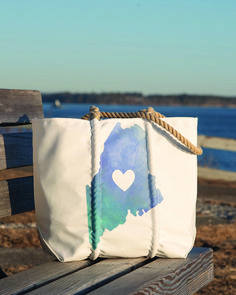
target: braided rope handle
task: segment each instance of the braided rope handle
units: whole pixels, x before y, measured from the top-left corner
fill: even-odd
[[[142,118],[156,123],[164,129],[171,134],[180,142],[188,148],[192,153],[196,155],[200,155],[202,154],[202,150],[200,146],[196,146],[194,145],[180,133],[173,127],[161,119],[161,118],[165,118],[165,116],[157,112],[152,108],[150,106],[147,110],[143,110],[136,112],[127,112],[129,113],[123,112],[100,112],[98,107],[92,106],[91,105],[89,114],[87,114],[81,117],[81,119],[88,120],[96,119],[100,120],[100,118]]]

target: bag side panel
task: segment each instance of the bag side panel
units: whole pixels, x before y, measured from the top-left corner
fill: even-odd
[[[152,123],[153,128],[152,133],[152,143],[151,147],[152,151],[155,174],[158,181],[158,185],[163,197],[163,202],[156,208],[158,217],[157,232],[158,246],[157,255],[161,257],[179,258],[186,257],[193,246],[196,232],[195,222],[196,218],[197,179],[197,156],[192,154],[184,147],[154,123]],[[197,118],[165,118],[164,120],[174,127],[194,144],[197,144]]]
[[[88,257],[91,252],[91,246],[89,242],[89,235],[86,197],[86,188],[91,182],[91,142],[90,125],[88,121],[73,119],[45,119],[43,120],[33,120],[33,127],[34,172],[35,198],[36,215],[38,226],[44,239],[57,256],[62,261],[80,260]]]

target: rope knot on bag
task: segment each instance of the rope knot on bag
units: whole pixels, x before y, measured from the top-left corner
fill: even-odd
[[[193,154],[197,155],[201,155],[203,151],[202,150],[200,146],[196,146],[193,144],[187,139],[179,132],[173,127],[162,119],[166,117],[165,116],[155,111],[152,107],[148,107],[146,111],[146,109],[136,112],[128,112],[130,113],[122,112],[100,112],[98,107],[92,106],[90,108],[89,114],[87,114],[81,117],[81,119],[87,120],[91,120],[95,119],[100,120],[100,118],[141,118],[146,119],[155,123],[162,127],[163,129],[172,135],[180,142],[190,150]]]
[[[89,114],[90,120],[95,119],[100,120],[100,115],[101,117],[100,113],[99,108],[95,106],[91,106],[89,112]]]

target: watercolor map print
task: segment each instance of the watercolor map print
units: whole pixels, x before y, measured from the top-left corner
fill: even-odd
[[[146,140],[146,135],[144,130],[137,124],[129,128],[122,129],[120,123],[117,123],[104,144],[104,150],[100,157],[100,167],[99,171],[94,177],[92,181],[91,186],[87,185],[86,190],[88,214],[88,222],[90,238],[90,242],[94,250],[96,249],[101,237],[106,229],[111,231],[120,225],[124,224],[129,211],[134,216],[141,216],[162,202],[163,198],[160,192],[156,187],[156,183],[155,176],[149,174],[148,170]],[[98,214],[94,213],[94,209],[100,213]]]

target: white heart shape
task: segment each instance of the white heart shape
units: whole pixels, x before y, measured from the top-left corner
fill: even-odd
[[[112,174],[112,178],[115,183],[120,189],[124,191],[128,190],[133,183],[135,178],[135,174],[133,170],[127,170],[124,174],[119,170],[114,170],[114,172]]]

